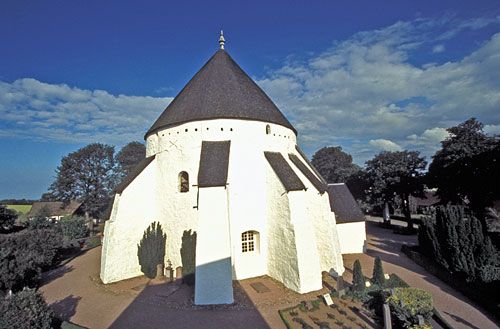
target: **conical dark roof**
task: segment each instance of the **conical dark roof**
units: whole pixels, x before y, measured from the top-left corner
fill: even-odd
[[[224,49],[219,49],[188,83],[168,106],[146,134],[146,137],[160,128],[201,120],[220,119],[237,119],[263,121],[281,125],[296,131],[290,123],[266,94],[235,62]]]

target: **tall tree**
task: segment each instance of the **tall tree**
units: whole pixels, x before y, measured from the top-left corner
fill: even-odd
[[[413,227],[409,202],[410,195],[417,196],[423,196],[424,185],[423,182],[423,172],[427,164],[424,157],[420,157],[420,152],[416,151],[404,151],[389,152],[385,151],[378,154],[372,159],[366,162],[366,170],[371,182],[371,193],[373,198],[387,202],[392,201],[395,195],[399,195],[401,202],[401,207],[408,223],[409,229]]]
[[[328,183],[334,183],[345,182],[354,174],[358,172],[361,168],[352,162],[352,157],[350,154],[343,152],[341,146],[334,147],[325,147],[317,151],[313,156],[312,163]]]
[[[127,176],[131,169],[136,166],[139,162],[145,158],[146,152],[145,145],[139,142],[135,141],[127,144],[116,154],[115,159],[117,166],[116,170],[121,178]]]
[[[500,136],[489,136],[483,132],[483,124],[472,118],[458,125],[447,129],[449,136],[441,144],[442,148],[436,152],[429,167],[428,178],[429,185],[438,188],[437,193],[443,203],[466,204],[481,215],[485,208],[490,206],[493,200],[500,197],[498,186],[500,164],[498,160],[500,156]]]
[[[82,205],[87,217],[96,216],[106,205],[116,181],[114,173],[114,147],[98,143],[92,143],[62,158],[61,165],[57,167],[56,174],[56,180],[51,184],[50,189],[58,199],[67,202],[74,199],[82,200]]]

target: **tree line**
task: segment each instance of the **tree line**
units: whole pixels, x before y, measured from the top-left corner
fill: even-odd
[[[388,210],[390,205],[400,209],[408,222],[412,223],[410,204],[412,197],[424,197],[424,189],[434,189],[442,205],[452,204],[465,206],[475,213],[485,226],[486,209],[492,206],[493,202],[500,199],[500,190],[497,185],[500,180],[500,135],[486,135],[483,124],[473,118],[447,129],[448,137],[441,142],[441,148],[432,156],[432,160],[427,171],[427,160],[417,151],[407,151],[381,152],[366,162],[365,169],[352,163],[352,156],[342,151],[340,146],[322,148],[313,155],[312,162],[328,183],[345,182],[357,200]]]
[[[72,200],[78,200],[82,202],[82,208],[87,218],[91,217],[96,218],[106,217],[106,213],[111,205],[114,189],[133,167],[145,158],[145,145],[139,142],[131,142],[126,145],[115,155],[114,146],[98,143],[92,143],[62,158],[61,165],[57,167],[55,181],[50,185],[49,192],[42,194],[41,201],[61,201],[68,203]]]

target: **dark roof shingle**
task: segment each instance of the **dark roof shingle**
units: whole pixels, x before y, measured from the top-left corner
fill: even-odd
[[[298,177],[282,155],[278,152],[263,152],[268,162],[284,186],[287,192],[292,191],[304,190],[306,189],[299,177]]]
[[[264,92],[233,60],[226,51],[221,49],[214,54],[210,59],[195,75],[167,107],[146,134],[145,139],[150,134],[161,128],[177,125],[192,121],[216,119],[239,119],[269,122],[281,125],[289,128],[297,132],[268,96]]]
[[[296,151],[300,154],[303,159],[309,166],[313,170],[317,177],[319,177],[320,181],[324,184],[326,185],[327,183],[326,181],[319,172],[312,164],[306,156],[300,149],[297,144],[295,147]]]
[[[200,156],[200,163],[198,175],[198,187],[208,187],[225,186],[227,182],[230,146],[230,141],[203,141]]]
[[[322,183],[309,169],[299,158],[299,157],[294,154],[289,154],[289,158],[294,164],[306,177],[318,191],[322,194],[326,191],[327,187],[326,184]]]
[[[331,210],[335,213],[336,221],[337,223],[341,223],[358,222],[365,221],[365,217],[359,206],[346,185],[343,182],[338,184],[328,184],[328,191],[330,202]]]

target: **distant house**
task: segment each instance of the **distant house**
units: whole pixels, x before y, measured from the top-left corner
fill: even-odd
[[[340,246],[342,254],[361,253],[366,252],[366,240],[365,217],[363,213],[347,186],[343,183],[338,183],[336,184],[328,184],[328,193],[330,200],[330,205],[332,212],[334,212],[338,231]]]
[[[28,215],[28,219],[35,217],[45,207],[50,215],[50,218],[55,221],[59,221],[61,217],[73,215],[75,214],[78,215],[84,214],[81,209],[82,202],[74,200],[65,206],[63,202],[58,201],[54,202],[35,202],[32,207]]]
[[[436,195],[435,191],[425,191],[425,193],[423,197],[412,197],[414,203],[417,208],[417,213],[422,214],[420,213],[424,213],[424,209],[428,208],[429,207],[439,205],[440,201],[439,197]]]

